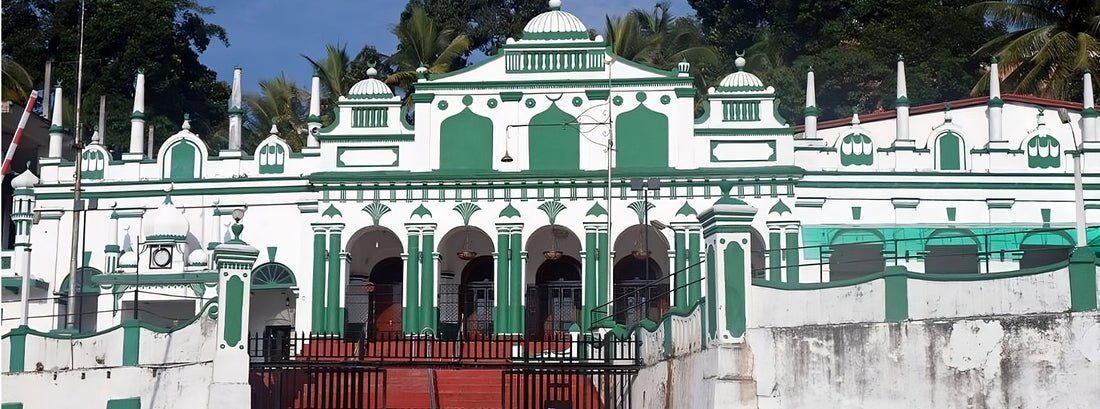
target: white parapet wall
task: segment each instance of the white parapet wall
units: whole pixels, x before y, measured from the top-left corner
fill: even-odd
[[[1064,266],[1044,273],[997,278],[1004,273],[987,274],[985,279],[974,281],[951,281],[922,279],[921,275],[912,275],[908,281],[908,296],[909,318],[914,319],[1021,314],[1069,311],[1071,303],[1068,267]]]
[[[771,327],[782,327],[831,323],[880,322],[885,320],[885,287],[883,279],[875,279],[855,284],[830,283],[801,284],[799,290],[789,290],[757,286],[751,288],[754,302],[748,306],[752,326]]]
[[[95,408],[106,407],[108,401],[119,399],[140,399],[142,408],[206,408],[217,341],[217,321],[212,315],[213,301],[208,303],[193,320],[172,328],[162,328],[136,321],[130,321],[98,333],[88,335],[38,332],[21,327],[3,337],[3,403],[21,403],[23,408],[51,408],[71,406],[77,398],[81,407]]]

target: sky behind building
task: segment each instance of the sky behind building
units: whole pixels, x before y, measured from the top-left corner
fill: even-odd
[[[335,0],[322,2],[299,0],[208,0],[200,3],[215,8],[215,14],[206,16],[208,22],[218,24],[227,30],[230,44],[228,48],[215,42],[200,56],[200,61],[217,72],[220,80],[231,81],[233,66],[240,65],[243,71],[243,87],[245,92],[259,92],[258,81],[276,77],[282,72],[301,86],[308,86],[312,70],[302,55],[318,58],[323,57],[325,44],[346,44],[348,53],[353,57],[364,45],[372,44],[382,53],[395,52],[397,40],[389,31],[397,22],[406,3],[398,1],[356,0]],[[620,16],[635,8],[651,9],[658,0],[563,0],[562,9],[576,15],[588,27],[603,33],[605,15]],[[694,11],[685,0],[671,0],[671,11],[674,16],[694,15]],[[481,58],[480,52],[475,50],[474,61]]]

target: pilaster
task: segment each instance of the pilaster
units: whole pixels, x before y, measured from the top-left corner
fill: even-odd
[[[244,227],[238,222],[231,227],[234,234],[233,239],[216,247],[214,251],[214,262],[219,279],[218,292],[217,349],[214,356],[212,380],[209,391],[209,402],[212,407],[250,407],[251,389],[248,382],[249,354],[246,348],[251,287],[250,273],[259,253],[257,249],[240,240],[239,236]]]
[[[746,311],[750,301],[751,260],[751,223],[757,209],[740,200],[730,197],[724,197],[699,215],[707,253],[706,274],[707,333],[712,342],[721,343],[737,342],[744,335],[749,319]]]
[[[408,251],[405,257],[406,261],[406,274],[404,282],[403,313],[402,321],[403,331],[407,334],[415,334],[419,331],[420,282],[419,275],[421,254],[420,249],[420,229],[416,225],[406,224],[407,234]]]
[[[341,240],[343,225],[330,225],[328,229],[327,270],[325,284],[325,324],[328,333],[343,335],[343,310],[341,302],[341,290],[345,281],[341,264]]]

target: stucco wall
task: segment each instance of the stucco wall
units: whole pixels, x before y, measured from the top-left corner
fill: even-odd
[[[749,329],[746,339],[753,356],[756,392],[760,408],[819,408],[826,401],[831,408],[1085,408],[1100,400],[1100,390],[1096,383],[1100,376],[1100,312],[1085,313],[1037,314],[1021,316],[914,321],[892,324],[884,323]]]
[[[750,326],[764,327],[809,325],[823,323],[868,322],[880,322],[885,320],[885,288],[883,280],[875,280],[850,286],[809,290],[784,290],[752,285],[753,302],[748,306]]]
[[[105,408],[108,400],[140,397],[142,409],[173,408],[206,408],[211,380],[212,363],[206,362],[172,366],[121,367],[78,370],[8,373],[3,374],[3,403],[22,403],[24,409],[81,408]]]

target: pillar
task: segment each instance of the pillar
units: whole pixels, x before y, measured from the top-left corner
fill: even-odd
[[[107,231],[107,243],[104,249],[104,273],[112,273],[116,271],[118,267],[118,259],[121,253],[120,247],[118,244],[118,214],[113,210],[108,222]],[[112,209],[116,207],[117,203],[111,205]]]
[[[747,315],[751,286],[751,223],[756,213],[757,209],[740,200],[728,196],[719,200],[710,208],[703,211],[698,217],[702,227],[704,243],[707,249],[706,276],[706,319],[707,336],[712,342],[723,343],[735,342],[744,335],[750,319]]]
[[[251,278],[249,275],[259,253],[257,249],[240,240],[239,236],[244,227],[238,221],[231,228],[234,235],[233,239],[216,247],[214,251],[214,262],[218,277],[218,295],[217,346],[212,365],[212,380],[209,391],[209,407],[250,407],[251,389],[249,383],[249,356],[247,351]]]
[[[675,276],[673,284],[675,289],[673,295],[673,305],[681,308],[686,307],[690,304],[689,300],[687,283],[690,282],[688,267],[689,263],[687,240],[689,226],[675,222],[670,226],[673,228],[674,244],[674,269]]]
[[[62,123],[62,90],[59,83],[55,90],[55,96],[52,117],[52,124],[49,129],[48,158],[61,158],[62,154],[64,129]]]
[[[404,283],[403,318],[402,322],[403,330],[406,334],[414,334],[419,332],[419,308],[420,302],[419,295],[420,281],[419,277],[420,263],[420,231],[418,227],[407,225],[408,234],[407,238],[408,246],[408,251],[406,257],[406,273]]]
[[[144,127],[145,123],[144,116],[144,89],[145,77],[142,71],[139,70],[136,78],[134,99],[131,117],[131,129],[129,145],[129,155],[130,159],[142,159],[144,143]]]
[[[325,324],[328,333],[343,335],[344,330],[343,309],[341,303],[341,289],[344,282],[341,264],[341,233],[344,225],[330,225],[328,231],[328,246],[326,254],[327,262],[325,285]]]
[[[769,233],[767,247],[767,259],[768,265],[766,278],[772,282],[778,282],[782,281],[783,271],[782,267],[783,263],[781,250],[782,246],[782,226],[769,223],[768,228]]]
[[[13,205],[11,218],[14,225],[13,267],[15,274],[21,278],[20,298],[21,312],[21,325],[27,326],[29,319],[29,299],[31,272],[31,232],[33,224],[33,214],[35,206],[34,186],[39,180],[31,171],[27,170],[12,180]]]
[[[816,97],[814,73],[811,66],[807,72],[806,97],[806,101],[804,109],[804,133],[806,139],[817,139],[817,119],[820,114],[820,109],[816,107]]]
[[[313,273],[311,282],[312,288],[311,319],[311,332],[317,334],[326,332],[325,311],[325,288],[326,266],[326,236],[327,228],[322,225],[313,225],[314,238],[313,245]]]
[[[510,254],[510,265],[509,280],[510,284],[509,293],[509,320],[511,327],[509,332],[515,334],[523,334],[525,329],[525,301],[523,296],[525,292],[524,262],[522,236],[522,225],[515,225],[510,230],[509,236],[510,238],[509,250]]]
[[[240,151],[241,149],[243,112],[242,107],[241,78],[242,69],[238,66],[234,68],[232,88],[231,89],[231,97],[228,110],[229,120],[228,151]]]
[[[897,92],[895,104],[896,110],[896,132],[895,145],[908,146],[913,146],[913,142],[910,136],[909,117],[909,113],[910,101],[907,97],[907,92],[906,81],[903,57],[899,53],[897,64]]]
[[[792,283],[796,283],[800,282],[800,236],[800,224],[788,224],[784,229],[786,242],[784,251],[784,255],[786,278],[786,282]]]
[[[434,252],[434,232],[435,224],[422,227],[421,234],[421,270],[419,322],[418,330],[422,333],[437,334],[438,308],[438,301],[436,283],[437,274],[435,261],[438,254]]]
[[[1100,144],[1100,132],[1097,128],[1097,121],[1098,113],[1095,107],[1094,93],[1091,73],[1087,69],[1083,75],[1083,108],[1081,114],[1082,119],[1081,124],[1082,136],[1082,140],[1087,147],[1094,147]]]
[[[585,235],[584,249],[582,252],[583,263],[582,268],[582,282],[583,304],[581,322],[581,328],[586,331],[591,329],[593,323],[592,312],[597,305],[597,295],[599,270],[598,265],[602,249],[598,247],[598,242],[597,235],[599,224],[593,223],[584,223]]]
[[[315,68],[311,83],[311,90],[309,114],[307,120],[307,125],[309,132],[307,139],[307,148],[319,148],[319,143],[318,136],[321,128],[320,91],[320,82],[319,73]]]
[[[688,287],[688,303],[694,303],[703,298],[702,289],[705,283],[702,271],[704,267],[701,262],[702,258],[702,251],[701,242],[702,236],[700,227],[694,226],[689,229],[687,235],[688,245],[688,282],[691,283]]]
[[[989,141],[990,148],[1001,147],[1006,143],[1002,133],[1002,112],[1004,103],[1000,94],[999,71],[997,59],[994,56],[991,61],[989,79],[990,96],[987,103],[988,117]]]
[[[511,274],[511,259],[512,255],[510,250],[511,238],[510,233],[516,224],[497,224],[497,250],[494,255],[496,264],[494,300],[494,333],[499,334],[512,334],[511,294],[511,289],[514,279]]]

